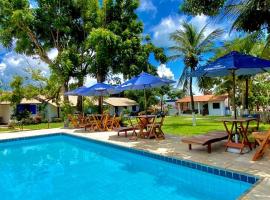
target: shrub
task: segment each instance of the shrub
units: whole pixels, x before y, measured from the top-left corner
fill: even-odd
[[[36,115],[33,119],[34,123],[37,124],[41,123],[42,121],[42,117],[40,115]]]

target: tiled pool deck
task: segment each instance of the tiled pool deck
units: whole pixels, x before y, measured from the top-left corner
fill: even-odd
[[[0,133],[0,140],[22,137],[26,137],[46,134],[61,133],[67,133],[102,141],[117,144],[122,146],[140,149],[167,156],[190,160],[204,164],[227,169],[238,171],[261,177],[261,181],[252,190],[242,197],[242,199],[270,199],[270,153],[266,154],[262,160],[254,162],[251,159],[255,151],[250,152],[242,155],[225,152],[223,142],[214,144],[212,150],[214,151],[210,154],[207,153],[206,148],[199,146],[194,146],[193,150],[189,152],[187,145],[180,142],[180,137],[170,135],[166,135],[166,139],[158,141],[156,140],[152,140],[140,139],[136,141],[123,137],[118,137],[115,132],[99,132],[91,133],[82,131],[84,130],[64,129],[52,129],[48,130],[29,131],[10,133]]]

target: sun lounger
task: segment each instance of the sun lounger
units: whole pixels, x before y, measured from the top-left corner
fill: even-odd
[[[208,153],[211,153],[211,144],[216,142],[221,141],[228,138],[228,136],[227,132],[223,131],[216,131],[214,132],[210,132],[206,134],[202,135],[194,136],[190,137],[182,138],[182,142],[185,143],[187,143],[189,146],[189,150],[193,149],[192,148],[192,144],[196,144],[200,145],[207,146]]]
[[[266,132],[253,132],[252,134],[256,141],[259,145],[259,146],[255,154],[254,155],[252,160],[255,161],[262,157],[266,151],[270,146],[270,131]]]
[[[127,133],[130,131],[132,131],[132,136],[136,135],[136,130],[139,130],[139,128],[138,124],[133,124],[131,119],[130,118],[129,116],[128,119],[128,120],[130,124],[130,126],[124,127],[120,127],[115,129],[115,132],[116,130],[119,137],[120,135],[120,133],[124,133],[125,135],[125,137],[127,137]]]

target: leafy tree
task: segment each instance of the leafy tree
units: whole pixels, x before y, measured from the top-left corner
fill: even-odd
[[[226,0],[184,0],[181,6],[180,7],[181,10],[187,13],[190,13],[195,15],[199,14],[206,14],[212,16],[217,15],[222,7],[224,6]]]
[[[202,60],[202,55],[206,53],[214,51],[214,41],[224,32],[218,28],[206,36],[205,33],[207,26],[204,26],[201,30],[197,30],[191,23],[184,22],[181,29],[177,30],[171,34],[170,39],[175,42],[175,46],[170,47],[170,50],[174,51],[175,55],[171,56],[171,59],[175,59],[184,58],[184,63],[185,65],[182,73],[179,79],[179,84],[177,85],[182,85],[185,92],[189,88],[189,93],[191,97],[191,104],[193,116],[193,125],[195,125],[195,109],[194,102],[192,85],[193,79],[190,75],[196,68],[198,65],[200,60]]]
[[[168,91],[168,95],[167,93],[169,99],[174,100],[180,99],[184,97],[184,94],[183,90],[172,88],[174,89],[170,88],[172,89]]]
[[[3,0],[0,4],[0,42],[6,47],[11,47],[13,42],[16,42],[15,52],[31,55],[38,55],[40,59],[49,65],[53,73],[61,77],[63,85],[62,93],[68,90],[68,83],[71,77],[75,77],[78,82],[78,86],[82,86],[86,75],[90,73],[92,76],[97,77],[98,81],[103,81],[111,70],[113,73],[122,72],[126,78],[139,73],[142,71],[152,71],[154,67],[150,65],[148,59],[150,54],[154,53],[155,57],[162,62],[167,61],[162,48],[155,47],[149,40],[149,37],[146,37],[147,42],[143,43],[143,26],[135,12],[139,4],[139,0],[79,0],[75,1],[65,0],[60,1],[52,0],[37,0],[35,8],[30,5],[28,0]],[[48,56],[48,51],[52,49],[57,49],[58,53],[57,57],[53,59]]]
[[[6,47],[11,47],[13,42],[16,41],[16,45],[15,48],[16,52],[29,55],[38,55],[40,59],[49,65],[53,70],[52,72],[62,76],[64,91],[68,91],[68,82],[71,77],[75,76],[79,77],[79,81],[82,82],[82,78],[88,73],[87,69],[89,65],[91,57],[91,49],[86,49],[84,46],[88,33],[96,24],[97,19],[96,8],[98,2],[94,0],[82,0],[74,1],[64,0],[60,1],[40,0],[35,1],[37,6],[31,7],[28,0],[4,0],[0,2],[0,42]],[[52,49],[57,49],[58,53],[56,59],[53,59],[48,56],[48,51]]]
[[[265,110],[266,110],[270,103],[270,87],[269,74],[262,74],[255,76],[253,81],[254,83],[252,86],[251,92],[252,94],[250,98],[251,100],[251,106],[258,108],[256,109],[258,110],[261,106],[265,112]]]

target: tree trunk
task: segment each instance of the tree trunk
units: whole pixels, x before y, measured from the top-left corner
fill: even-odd
[[[193,126],[196,126],[196,120],[195,111],[195,107],[193,94],[192,85],[193,79],[190,75],[190,79],[189,83],[190,81],[189,87],[190,93],[191,103],[192,117],[192,122]]]
[[[77,109],[79,112],[83,112],[83,97],[82,96],[78,96],[77,99]],[[84,83],[84,79],[83,78],[79,78],[78,81],[78,87],[82,87]]]
[[[103,98],[101,95],[98,99],[98,103],[99,109],[98,109],[100,114],[104,113],[103,112]],[[96,75],[97,81],[99,83],[101,83],[105,81],[105,75],[103,74],[97,73],[97,77]]]
[[[161,108],[161,112],[163,112],[163,95],[161,95],[161,104],[160,102]]]
[[[64,103],[69,103],[69,97],[66,95],[64,95],[68,90],[68,80],[66,80],[63,85],[62,88],[62,90],[64,97]]]

